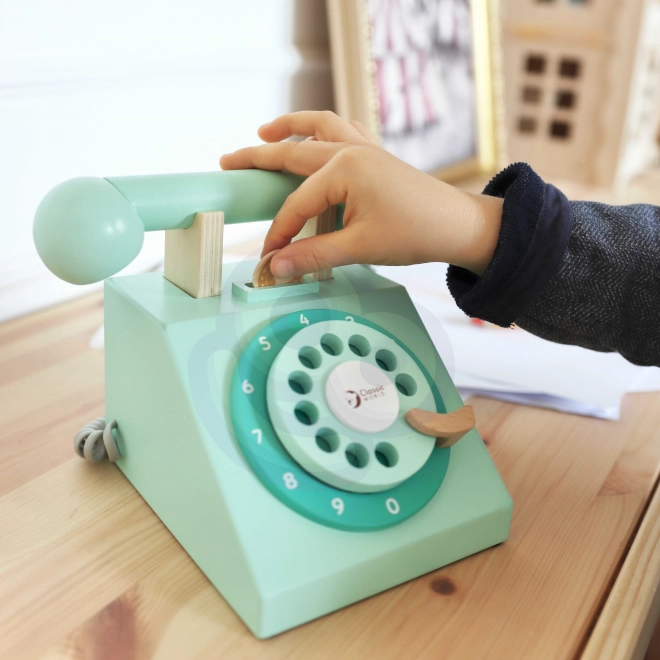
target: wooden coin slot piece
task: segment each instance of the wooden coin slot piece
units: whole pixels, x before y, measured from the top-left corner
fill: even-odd
[[[303,282],[303,275],[290,278],[275,278],[270,269],[270,262],[277,250],[264,256],[256,266],[252,279],[252,283],[254,288],[284,284],[298,284]],[[328,206],[324,212],[317,216],[308,220],[305,226],[294,240],[298,240],[329,233],[335,230],[336,218],[336,206]],[[316,281],[332,280],[332,267],[316,271],[313,276]]]
[[[258,263],[253,273],[252,280],[252,284],[254,288],[273,286],[279,284],[287,284],[300,283],[303,279],[303,275],[292,277],[275,277],[272,272],[270,267],[273,256],[279,251],[275,250],[263,256]]]

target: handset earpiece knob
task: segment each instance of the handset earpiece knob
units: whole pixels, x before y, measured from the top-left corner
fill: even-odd
[[[137,212],[131,203],[118,189],[105,179],[92,177],[81,177],[69,180],[55,187],[44,197],[35,214],[33,232],[36,248],[45,265],[58,277],[73,284],[88,284],[102,280],[115,274],[133,261],[140,251],[144,238],[144,226]]]

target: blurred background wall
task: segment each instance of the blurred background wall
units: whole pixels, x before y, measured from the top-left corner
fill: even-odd
[[[215,170],[220,154],[257,142],[256,127],[288,110],[333,108],[325,0],[188,0],[184,2],[169,0],[66,0],[2,0],[0,10],[0,320],[86,291],[53,278],[41,263],[32,245],[31,222],[38,202],[50,188],[70,177]],[[147,266],[162,256],[162,236],[150,233],[137,268]]]
[[[542,176],[609,186],[625,184],[657,162],[660,127],[660,0],[501,0],[501,21],[509,159],[529,162]]]
[[[256,127],[279,114],[297,109],[334,109],[326,0],[160,0],[29,0],[1,0],[0,15],[0,321],[84,293],[93,287],[73,287],[52,276],[40,262],[32,243],[32,219],[40,198],[57,183],[79,175],[101,176],[215,170],[220,154],[257,142]],[[660,116],[660,0],[500,0],[501,34],[509,160],[527,160],[546,178],[608,185],[624,182],[644,167],[658,163]],[[163,235],[151,232],[132,271],[153,267],[162,259]],[[226,227],[225,250],[230,257],[232,244],[257,243],[265,228],[252,225]],[[418,0],[424,4],[461,5],[469,0]]]

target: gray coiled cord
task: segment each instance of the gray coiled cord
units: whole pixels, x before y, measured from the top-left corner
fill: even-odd
[[[110,461],[114,462],[120,458],[120,454],[112,431],[117,427],[117,423],[114,419],[106,425],[104,417],[100,417],[88,423],[78,431],[74,439],[74,448],[77,454],[82,458],[96,462],[102,461],[107,456]]]

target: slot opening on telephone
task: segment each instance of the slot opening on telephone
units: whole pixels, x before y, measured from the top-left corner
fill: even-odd
[[[232,295],[240,300],[247,303],[260,302],[291,296],[315,294],[319,292],[319,282],[306,277],[301,283],[294,283],[278,284],[270,286],[258,287],[254,287],[252,282],[232,282]]]

